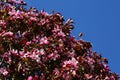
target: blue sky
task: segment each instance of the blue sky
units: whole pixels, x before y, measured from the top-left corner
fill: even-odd
[[[84,33],[84,36],[82,38],[87,41],[90,41],[93,45],[93,51],[95,51],[101,54],[103,55],[101,56],[108,58],[109,62],[109,65],[113,73],[114,72],[118,72],[116,73],[120,74],[120,62],[119,64],[120,58],[120,21],[120,0],[25,0],[28,4],[28,6],[32,6],[37,8],[40,10],[44,9],[46,12],[51,13],[52,9],[53,10],[56,12],[61,12],[64,17],[66,21],[68,18],[72,18],[74,20],[75,24],[75,28],[73,31],[72,35],[76,36],[77,39],[79,33],[82,32]]]

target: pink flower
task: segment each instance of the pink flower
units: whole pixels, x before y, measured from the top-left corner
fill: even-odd
[[[55,29],[51,31],[54,33],[61,31],[60,30],[59,26],[57,24],[57,26],[53,28]]]
[[[76,75],[76,71],[74,69],[72,72],[73,77],[74,76]]]
[[[30,20],[33,21],[37,21],[37,18],[34,17],[30,17]]]
[[[37,75],[35,75],[33,80],[38,80],[39,76]]]
[[[114,76],[112,74],[110,77],[110,80],[116,80]]]
[[[41,11],[41,14],[45,16],[49,16],[49,14],[47,12],[43,11]]]
[[[61,56],[59,55],[57,50],[54,51],[54,52],[48,55],[48,58],[51,59],[55,60]]]
[[[45,53],[44,49],[40,49],[40,54],[42,55],[46,54]]]
[[[11,10],[11,12],[10,10],[8,14],[11,15],[11,16],[16,14],[16,10],[14,9]]]
[[[0,68],[0,74],[4,74],[2,75],[7,76],[8,75],[8,71],[4,68]]]
[[[23,57],[25,53],[23,52],[25,51],[20,51],[19,53],[21,57]]]
[[[5,70],[3,73],[4,76],[7,76],[8,72],[8,71]]]
[[[11,63],[12,61],[10,57],[8,57],[8,63]]]
[[[111,79],[107,76],[106,75],[105,80],[109,80]]]
[[[57,33],[57,36],[61,36],[64,37],[65,35],[60,27],[61,26],[56,25],[56,26],[53,31],[52,29],[52,32],[56,35]]]
[[[0,20],[0,26],[4,26],[6,23],[4,20]]]
[[[17,55],[18,54],[18,50],[12,49],[10,52]]]
[[[27,44],[25,45],[29,46],[31,43],[31,41],[25,43]]]
[[[59,75],[60,73],[58,69],[56,67],[53,71],[54,75]]]
[[[55,55],[52,53],[48,55],[48,59],[49,57],[50,59]]]
[[[3,36],[12,37],[13,36],[13,32],[10,31],[5,33],[4,32]]]
[[[42,73],[41,72],[40,80],[45,80],[45,75]]]
[[[42,38],[41,37],[40,44],[48,44],[49,43],[47,37],[46,36]]]
[[[92,78],[93,76],[89,74],[84,74],[84,75],[87,80]]]
[[[71,78],[69,74],[69,72],[68,72],[64,74],[63,77],[65,80],[71,80]]]
[[[103,64],[104,68],[103,70],[106,72],[109,72],[110,71],[109,66],[108,66],[105,64]]]
[[[12,0],[12,2],[16,2],[16,0]]]
[[[33,77],[31,76],[29,76],[27,80],[33,80]]]
[[[57,35],[60,36],[64,37],[65,35],[61,30],[60,33],[59,31]]]
[[[74,58],[71,59],[73,60],[65,61],[63,67],[67,67],[65,66],[69,65],[75,68],[78,68],[78,65],[77,67],[78,61]]]
[[[20,4],[22,4],[20,3],[24,0],[18,0],[17,3]]]
[[[95,62],[93,58],[87,57],[87,60],[89,64],[93,64]]]

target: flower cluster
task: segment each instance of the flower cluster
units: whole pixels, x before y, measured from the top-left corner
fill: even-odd
[[[65,22],[64,23],[64,18],[60,13],[56,13],[52,12],[52,14],[48,14],[47,12],[43,11],[39,11],[35,8],[32,8],[32,7],[28,10],[23,7],[27,4],[21,0],[2,0],[0,3],[0,80],[104,80],[118,80],[120,76],[115,73],[112,73],[109,68],[107,59],[102,57],[102,56],[91,50],[92,46],[90,42],[87,42],[81,39],[76,41],[75,37],[70,35],[73,28],[74,28],[73,24],[73,20],[69,19]]]

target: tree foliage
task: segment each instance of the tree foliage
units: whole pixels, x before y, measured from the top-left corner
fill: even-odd
[[[117,80],[120,78],[119,77],[116,73],[112,73],[109,68],[108,64],[108,60],[97,53],[92,51],[92,46],[90,42],[87,42],[81,39],[76,41],[75,37],[70,35],[71,32],[74,27],[72,19],[67,19],[69,20],[65,21],[63,16],[59,13],[56,13],[52,12],[52,14],[48,14],[47,12],[43,11],[39,11],[35,8],[25,9],[25,7],[23,7],[27,4],[23,1],[21,0],[2,0],[0,3],[0,80]]]

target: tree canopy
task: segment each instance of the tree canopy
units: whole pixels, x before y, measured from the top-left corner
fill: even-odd
[[[71,32],[74,28],[74,24],[72,19],[67,19],[69,20],[65,21],[63,16],[59,13],[54,13],[56,12],[52,11],[51,15],[43,10],[40,11],[35,8],[31,7],[28,9],[25,8],[26,4],[27,5],[24,1],[20,0],[1,0],[0,3],[0,80],[117,80],[119,79],[119,75],[110,71],[110,69],[108,65],[108,60],[97,53],[92,51],[92,46],[90,42],[85,41],[81,39],[80,40],[76,40],[74,36],[71,36]]]

